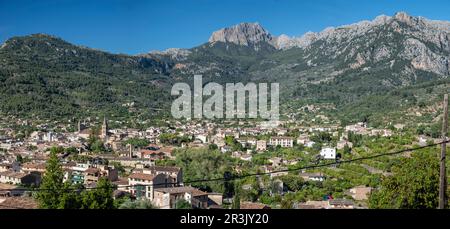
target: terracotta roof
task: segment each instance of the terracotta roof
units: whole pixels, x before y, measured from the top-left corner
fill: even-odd
[[[332,205],[352,205],[355,203],[351,200],[347,199],[332,199],[334,200],[329,200],[329,204]]]
[[[177,187],[161,188],[157,188],[153,191],[158,192],[160,192],[173,194],[186,193],[191,193],[193,197],[194,196],[198,196],[207,195],[207,193],[193,187],[188,186],[184,186],[182,187]]]
[[[20,179],[26,176],[27,174],[19,172],[7,171],[3,171],[5,172],[0,172],[0,176],[11,177]]]
[[[46,167],[45,163],[35,163],[27,162],[29,163],[24,163],[22,166],[22,168],[31,169],[38,169],[45,170],[46,168]]]
[[[151,165],[150,170],[156,171],[173,172],[178,172],[182,169],[180,167],[166,166],[152,166]]]
[[[202,196],[207,195],[209,194],[198,189],[195,189],[191,192],[192,196]]]
[[[70,161],[62,165],[64,167],[72,167],[77,165],[77,163],[73,161]]]
[[[271,139],[284,139],[293,140],[293,138],[292,137],[282,136],[273,136],[275,137],[271,137]]]
[[[155,176],[150,174],[138,173],[132,173],[129,177],[129,178],[136,179],[146,180],[150,181],[154,179]]]
[[[0,163],[0,167],[10,167],[13,165],[6,163]]]
[[[99,172],[99,169],[95,168],[89,168],[84,171],[86,173],[95,173]]]
[[[119,178],[119,180],[113,182],[113,184],[120,185],[128,185],[128,180],[124,178]]]
[[[240,209],[270,209],[270,207],[264,204],[258,203],[246,202],[242,202],[240,205]]]
[[[15,185],[4,183],[0,183],[0,189],[13,189],[18,187]]]
[[[297,209],[318,209],[319,207],[312,205],[303,204],[299,204],[297,207]]]
[[[0,199],[0,209],[37,209],[38,207],[38,203],[33,198],[29,197],[6,197],[8,198]]]

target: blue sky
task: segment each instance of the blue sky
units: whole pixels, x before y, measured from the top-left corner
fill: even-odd
[[[320,31],[329,26],[336,26],[373,18],[381,14],[391,15],[399,11],[405,11],[412,15],[426,17],[431,19],[450,20],[450,2],[445,0],[430,0],[426,1],[410,0],[292,0],[184,0],[162,0],[158,1],[130,0],[92,0],[88,1],[78,0],[0,0],[0,43],[11,37],[39,33],[46,33],[60,37],[69,42],[115,53],[137,54],[147,52],[151,50],[161,50],[172,47],[189,48],[205,43],[212,32],[218,29],[242,22],[258,22],[275,35],[285,34],[298,36],[308,31]]]

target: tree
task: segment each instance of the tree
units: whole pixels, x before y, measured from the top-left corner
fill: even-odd
[[[218,148],[219,147],[215,144],[209,144],[208,148],[210,149],[208,150],[217,150]]]
[[[241,187],[240,185],[236,185],[235,188],[235,193],[232,204],[232,208],[235,209],[240,209],[240,191]]]
[[[122,209],[155,209],[156,207],[152,205],[153,204],[149,201],[145,199],[142,199],[134,201],[133,201],[129,199],[125,201],[117,208]]]
[[[20,164],[22,164],[24,161],[23,157],[19,154],[16,156],[16,161]]]
[[[61,209],[77,209],[81,208],[81,204],[80,191],[83,187],[82,185],[79,185],[75,187],[70,184],[69,182],[65,182],[64,185],[64,190],[65,190],[61,195],[59,199],[59,203],[58,208]]]
[[[394,176],[385,177],[381,184],[381,188],[370,196],[369,203],[369,208],[410,208],[414,209],[435,208],[438,206],[439,166],[437,153],[436,155],[432,148],[430,151],[424,150],[414,153],[412,158],[402,158],[400,164],[393,167]]]
[[[237,194],[236,194],[233,199],[232,205],[232,209],[240,209],[240,196]]]
[[[293,204],[292,200],[288,199],[286,197],[282,199],[281,204],[281,209],[291,209],[293,208]]]
[[[97,183],[97,187],[95,189],[88,191],[86,191],[82,193],[81,202],[81,208],[84,209],[113,209],[114,207],[114,200],[112,196],[113,194],[113,187],[110,181],[108,180],[104,177],[101,177]]]
[[[63,178],[64,176],[61,164],[57,156],[58,148],[52,147],[50,151],[50,157],[46,165],[46,171],[43,177],[41,186],[40,187],[41,191],[38,192],[37,197],[40,208],[51,209],[55,209],[60,207],[60,199],[64,192]]]
[[[179,199],[181,200],[176,201],[175,205],[176,209],[192,209],[192,207],[191,203],[190,203],[187,201],[183,199]]]
[[[102,141],[95,135],[93,135],[91,134],[88,139],[88,148],[93,152],[98,153],[106,151],[106,149]]]
[[[344,154],[350,154],[351,152],[351,148],[347,145],[349,144],[345,144],[343,150]]]
[[[124,142],[125,144],[129,144],[135,147],[144,147],[149,145],[151,143],[146,139],[135,138],[131,138],[129,139]]]
[[[287,187],[289,191],[295,191],[293,192],[300,190],[304,184],[304,181],[300,176],[296,175],[289,174],[285,176],[283,176],[280,178],[283,182],[286,187]]]

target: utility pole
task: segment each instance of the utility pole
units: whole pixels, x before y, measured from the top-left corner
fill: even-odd
[[[440,169],[440,176],[439,197],[439,209],[443,209],[445,208],[446,200],[446,188],[447,184],[446,179],[446,169],[445,165],[446,153],[446,145],[447,137],[448,129],[447,131],[448,125],[448,94],[444,94],[444,100],[443,107],[444,111],[443,113],[442,136],[443,142],[441,146]]]

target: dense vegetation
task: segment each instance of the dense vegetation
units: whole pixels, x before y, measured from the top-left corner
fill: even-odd
[[[308,51],[296,48],[283,51],[277,50],[265,43],[258,44],[259,49],[231,44],[217,43],[213,45],[207,44],[191,49],[191,54],[185,58],[180,60],[161,55],[131,56],[111,54],[70,44],[58,38],[41,34],[8,39],[0,50],[0,109],[2,113],[26,118],[57,119],[72,117],[101,116],[105,114],[131,121],[138,116],[141,120],[156,117],[168,117],[170,109],[170,86],[177,81],[192,83],[193,74],[203,74],[204,83],[211,81],[220,83],[239,82],[280,82],[282,109],[283,113],[293,112],[303,105],[314,103],[331,103],[337,108],[326,112],[343,122],[368,121],[374,125],[379,125],[393,120],[386,120],[386,113],[392,119],[403,120],[409,108],[425,108],[436,103],[449,88],[450,84],[449,79],[432,73],[416,70],[413,77],[401,75],[404,68],[409,66],[407,61],[396,61],[393,66],[389,66],[389,61],[365,63],[366,71],[345,68],[348,63],[341,58],[331,58],[323,53],[320,43],[312,46]],[[401,48],[402,36],[392,31],[386,31],[394,35],[386,40],[378,39],[373,45],[390,44],[398,53]],[[315,56],[316,65],[310,66],[307,62],[310,55]],[[343,70],[340,76],[329,78],[329,74]],[[422,116],[421,120],[431,121],[433,116]],[[179,63],[187,68],[173,67]],[[406,117],[413,120],[419,117]],[[360,38],[358,42],[365,44]]]
[[[58,153],[61,153],[61,148],[53,147],[51,151],[50,157],[46,165],[46,172],[43,177],[41,185],[35,195],[38,201],[40,208],[49,209],[110,209],[115,208],[113,197],[113,185],[105,178],[100,178],[95,189],[91,190],[87,190],[81,185],[74,185],[69,181],[63,182],[64,175],[61,164],[58,157]]]
[[[0,109],[3,113],[17,115],[24,117],[57,118],[93,114],[111,113],[117,115],[126,116],[138,109],[149,116],[155,112],[149,108],[163,107],[168,99],[168,94],[163,92],[161,88],[155,84],[155,80],[162,82],[167,78],[164,74],[164,64],[147,58],[116,55],[72,45],[60,39],[45,35],[38,34],[30,36],[13,38],[7,41],[5,46],[0,51]]]

